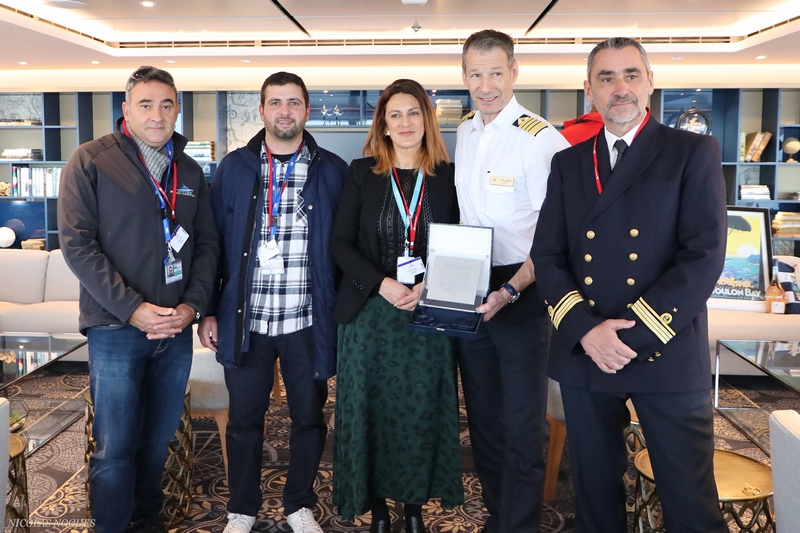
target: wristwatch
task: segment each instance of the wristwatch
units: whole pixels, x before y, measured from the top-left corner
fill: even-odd
[[[201,313],[198,311],[196,311],[193,324],[194,323],[196,324],[200,322],[201,318]]]
[[[510,283],[506,282],[500,286],[510,294],[511,298],[509,303],[514,303],[520,298],[520,294]]]

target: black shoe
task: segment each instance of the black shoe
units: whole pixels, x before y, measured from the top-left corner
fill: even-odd
[[[370,526],[370,533],[390,533],[391,529],[391,524],[390,520],[386,519],[379,519],[377,520],[373,520]]]
[[[405,533],[427,533],[421,516],[412,515],[410,516],[405,516]]]
[[[126,533],[167,533],[167,531],[161,523],[158,517],[151,517],[142,519],[129,523],[126,529]]]

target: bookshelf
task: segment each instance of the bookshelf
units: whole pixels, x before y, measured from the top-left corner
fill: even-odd
[[[800,138],[800,88],[739,89],[726,88],[701,90],[657,89],[649,102],[653,115],[668,124],[693,104],[707,113],[712,121],[712,133],[721,143],[728,204],[768,207],[773,215],[779,211],[800,211],[800,200],[795,200],[793,194],[800,191],[800,163],[787,162],[788,157],[780,148],[786,137]],[[124,91],[109,92],[17,93],[0,94],[0,119],[7,118],[9,105],[20,107],[27,118],[38,119],[41,125],[0,126],[0,149],[28,147],[42,150],[43,161],[17,161],[0,159],[0,181],[11,182],[12,166],[25,166],[34,168],[61,167],[79,144],[112,131],[116,119],[120,117]],[[185,91],[180,93],[182,108],[176,129],[191,140],[214,141],[217,160],[246,142],[262,126],[258,115],[259,91]],[[312,90],[310,94],[311,118],[307,126],[321,145],[337,153],[347,161],[360,156],[380,90],[346,90],[331,92]],[[0,225],[13,218],[27,217],[23,223],[45,237],[48,249],[58,248],[55,197],[30,196],[23,198],[0,197]],[[587,107],[582,90],[535,90],[517,89],[514,94],[522,105],[545,118],[558,128],[566,121],[587,112]],[[757,163],[739,161],[740,136],[742,132],[769,131],[774,135]],[[466,112],[471,106],[467,90],[446,90],[431,95],[432,101],[443,98],[452,107],[460,100]],[[767,185],[770,191],[770,199],[741,200],[738,192],[743,184]],[[776,253],[800,253],[800,238],[775,239]],[[454,154],[456,125],[441,126],[450,155]],[[216,161],[200,161],[209,180],[216,168]],[[322,114],[323,104],[329,111],[338,107],[340,115]]]

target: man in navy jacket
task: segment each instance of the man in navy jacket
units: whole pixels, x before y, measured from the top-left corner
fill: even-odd
[[[622,476],[628,466],[623,431],[630,421],[625,399],[632,399],[646,438],[667,532],[727,533],[728,529],[719,510],[713,471],[713,427],[706,305],[723,266],[727,232],[724,183],[718,142],[713,138],[660,125],[645,106],[653,90],[653,77],[644,49],[634,39],[618,38],[601,42],[589,56],[585,94],[603,116],[605,127],[592,139],[555,154],[531,253],[540,289],[555,329],[550,346],[549,375],[561,383],[576,496],[577,532],[617,532],[626,530],[625,491]]]
[[[284,495],[284,513],[294,533],[322,532],[311,511],[318,501],[313,488],[328,429],[321,412],[327,398],[327,379],[336,372],[336,326],[330,317],[336,294],[336,269],[328,251],[334,214],[348,168],[343,159],[319,147],[304,127],[310,112],[308,92],[301,78],[291,73],[279,72],[267,78],[262,87],[259,111],[265,127],[243,147],[229,154],[221,161],[211,187],[211,202],[222,248],[218,292],[198,331],[203,345],[217,352],[217,359],[223,366],[230,399],[229,421],[226,434],[230,493],[228,523],[224,533],[247,533],[253,526],[263,501],[260,485],[264,423],[276,359],[280,357],[280,368],[286,388],[291,419],[290,460]]]

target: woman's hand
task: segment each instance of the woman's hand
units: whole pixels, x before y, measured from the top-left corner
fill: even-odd
[[[399,309],[410,311],[414,310],[419,300],[423,284],[422,283],[418,283],[411,289],[409,294],[401,298],[394,303],[395,307]]]
[[[390,277],[385,277],[381,283],[379,290],[379,294],[388,302],[393,305],[396,305],[398,301],[407,297],[412,294],[412,290]]]

